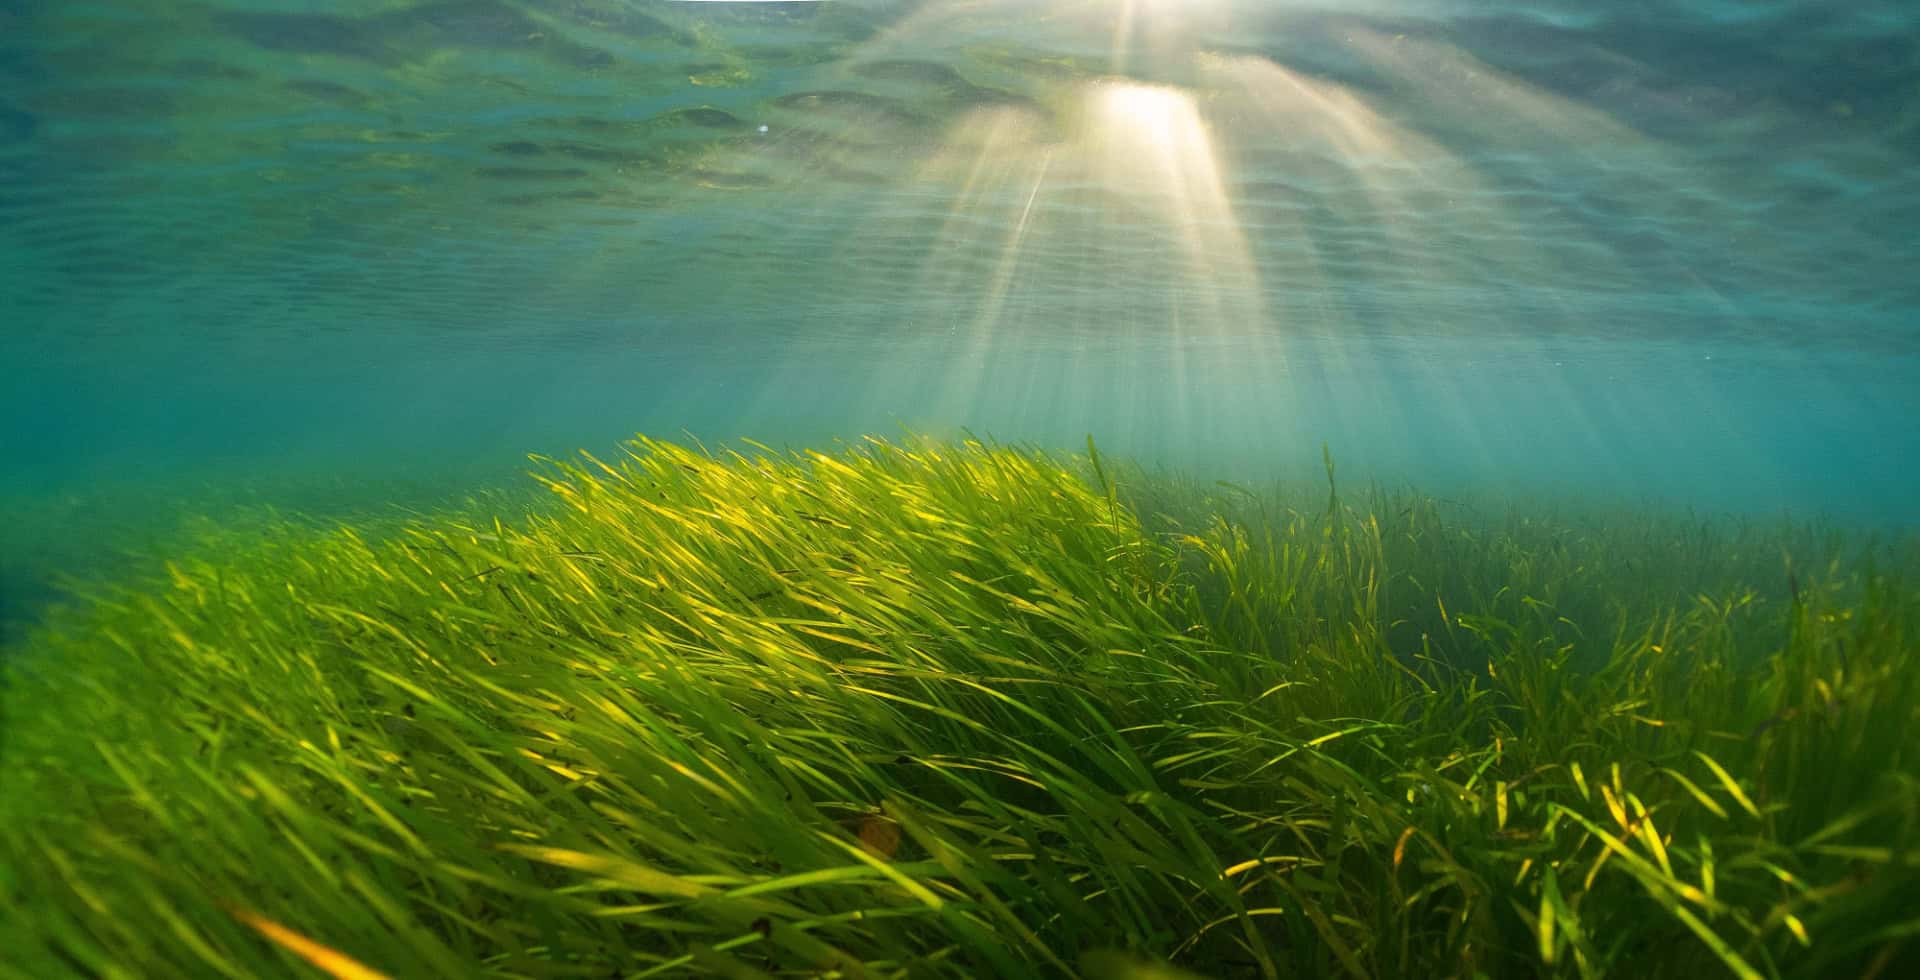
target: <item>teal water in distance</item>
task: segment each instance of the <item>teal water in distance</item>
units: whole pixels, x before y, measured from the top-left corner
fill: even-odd
[[[157,500],[215,510],[238,498],[321,513],[380,504],[424,505],[516,479],[527,453],[604,449],[633,432],[814,447],[867,434],[978,432],[1068,450],[1093,435],[1107,453],[1236,479],[1313,470],[1326,444],[1347,471],[1425,488],[1553,496],[1912,529],[1920,460],[1920,6],[1899,1],[1497,0],[831,0],[815,3],[536,0],[93,2],[0,1],[0,622],[26,623],[65,574],[99,574],[165,532]]]

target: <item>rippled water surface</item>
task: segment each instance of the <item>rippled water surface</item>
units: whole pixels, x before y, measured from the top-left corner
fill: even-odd
[[[1520,2],[1233,0],[844,0],[816,3],[494,0],[161,3],[0,1],[0,307],[7,493],[34,528],[60,525],[110,493],[361,473],[456,484],[527,451],[601,445],[635,430],[811,443],[904,425],[1070,444],[1092,432],[1120,453],[1236,471],[1314,460],[1323,441],[1358,468],[1418,480],[1671,499],[1707,509],[1824,512],[1908,524],[1920,438],[1920,7],[1891,0]]]

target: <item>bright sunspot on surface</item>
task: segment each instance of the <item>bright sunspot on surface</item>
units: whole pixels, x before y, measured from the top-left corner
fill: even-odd
[[[1113,120],[1138,127],[1146,139],[1157,145],[1170,145],[1175,142],[1175,123],[1196,116],[1191,98],[1166,87],[1123,83],[1102,87],[1098,99],[1101,108]]]

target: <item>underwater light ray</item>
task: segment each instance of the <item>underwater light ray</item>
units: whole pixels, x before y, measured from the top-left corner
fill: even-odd
[[[1157,289],[1176,314],[1150,331],[1158,335],[1172,322],[1172,346],[1221,346],[1230,334],[1261,353],[1227,362],[1232,370],[1283,360],[1270,352],[1272,334],[1259,328],[1268,316],[1251,250],[1230,200],[1217,148],[1193,93],[1166,86],[1107,81],[1070,87],[1059,97],[1081,108],[1062,133],[1027,108],[1007,106],[969,111],[921,159],[914,181],[932,199],[944,199],[946,212],[923,260],[917,296],[890,302],[901,310],[946,319],[937,298],[966,296],[964,320],[949,326],[959,337],[958,351],[935,359],[958,370],[937,372],[937,415],[964,415],[969,400],[977,407],[982,376],[1016,352],[1079,336],[1101,344],[1127,344],[1124,330],[1150,336],[1143,322],[1114,314],[1129,307],[1132,290]],[[941,52],[957,24],[1021,5],[984,1],[929,4],[881,31],[842,61],[817,73],[826,79],[878,58],[914,58]],[[1140,16],[1187,24],[1186,14],[1219,5],[1093,0],[1045,5],[1035,10],[1042,25]],[[916,233],[903,230],[904,213],[873,206],[853,208],[854,230],[840,239],[835,252],[852,259]],[[1068,219],[1079,207],[1057,208],[1054,198],[1060,194],[1117,194],[1127,202],[1125,213],[1103,206],[1092,224]],[[1039,296],[1036,285],[1066,265],[1092,272],[1107,284],[1084,281],[1061,296]],[[1192,40],[1185,26],[1154,31],[1155,49],[1190,58]],[[982,254],[980,228],[1006,228],[996,256]],[[941,346],[926,340],[906,340],[905,346]]]
[[[1351,95],[1322,93],[1309,81],[1260,57],[1205,55],[1199,73],[1214,113],[1236,122],[1232,136],[1206,165],[1203,200],[1229,200],[1225,175],[1232,166],[1237,186],[1255,189],[1257,226],[1233,216],[1234,253],[1245,249],[1249,256],[1245,280],[1258,300],[1241,306],[1252,328],[1240,336],[1215,338],[1221,349],[1197,356],[1196,369],[1216,377],[1239,378],[1250,398],[1297,421],[1317,419],[1318,433],[1295,426],[1294,435],[1316,444],[1337,423],[1352,423],[1376,432],[1382,424],[1398,428],[1398,415],[1331,398],[1335,390],[1363,398],[1395,390],[1354,333],[1353,311],[1331,288],[1333,280],[1326,231],[1311,218],[1320,200],[1348,216],[1352,225],[1399,242],[1407,237],[1396,219],[1397,209],[1367,183],[1369,167],[1412,155],[1394,144],[1392,132]],[[1280,449],[1278,437],[1247,433],[1243,452],[1268,455]],[[1256,231],[1265,245],[1258,260],[1252,258],[1250,244]],[[1362,188],[1359,201],[1343,196],[1356,182]],[[1314,395],[1305,386],[1328,386]]]
[[[1295,161],[1289,180],[1352,197],[1331,199],[1347,217],[1348,227],[1364,228],[1396,266],[1416,274],[1408,283],[1417,295],[1422,285],[1460,276],[1523,282],[1540,276],[1543,264],[1570,274],[1561,253],[1544,257],[1509,246],[1489,253],[1486,243],[1530,241],[1527,225],[1489,185],[1476,166],[1435,139],[1382,115],[1361,95],[1337,83],[1313,77],[1257,56],[1210,56],[1202,60],[1203,76],[1238,96],[1239,104],[1264,123],[1264,131],[1286,134],[1284,145],[1267,148]],[[1618,126],[1606,130],[1590,110],[1564,105],[1517,82],[1488,73],[1470,57],[1440,45],[1406,46],[1402,39],[1362,33],[1358,48],[1387,77],[1431,89],[1425,97],[1439,109],[1480,99],[1516,109],[1519,117],[1545,127],[1567,117],[1621,137]],[[1476,416],[1464,389],[1471,381],[1442,375],[1429,359],[1402,357],[1383,347],[1371,356],[1406,362],[1446,403],[1461,438],[1482,467],[1491,467],[1493,446],[1477,429]],[[1368,390],[1393,390],[1382,363],[1365,364],[1335,332],[1320,344],[1342,374],[1371,377]],[[1425,322],[1425,331],[1456,332],[1442,319]],[[1316,229],[1300,224],[1295,241],[1310,242]],[[1447,214],[1444,227],[1425,216]],[[1544,368],[1545,358],[1534,357],[1531,367]],[[1440,187],[1448,189],[1446,199],[1435,198]]]
[[[968,357],[972,357],[973,379],[957,379],[967,386],[976,386],[991,356],[995,353],[995,342],[1006,301],[1020,267],[1021,249],[1033,224],[1033,212],[1041,197],[1041,188],[1046,185],[1046,167],[1049,158],[1043,157],[1033,176],[1033,186],[1027,190],[1027,200],[1021,204],[1020,214],[1008,230],[993,271],[993,279],[988,282],[973,316],[972,327],[968,327]]]
[[[969,315],[957,361],[942,372],[940,403],[942,416],[965,417],[965,412],[978,402],[983,377],[1001,354],[1001,331],[1007,303],[1021,266],[1025,241],[1034,222],[1036,206],[1046,183],[1049,158],[1043,154],[1034,170],[1026,196],[1008,227],[988,280],[977,296]],[[936,251],[929,261],[938,262]]]
[[[1134,291],[1151,288],[1156,301],[1166,303],[1176,348],[1193,342],[1195,330],[1213,347],[1231,332],[1258,338],[1265,314],[1250,248],[1230,201],[1221,162],[1192,94],[1162,87],[1106,82],[1075,89],[1078,126],[1045,140],[1030,111],[1006,108],[974,111],[956,123],[918,171],[918,184],[945,201],[944,216],[922,263],[919,286],[929,296],[966,296],[958,357],[937,381],[939,414],[963,416],[980,405],[982,375],[1023,350],[1044,350],[1073,339],[1128,348],[1140,357],[1141,322],[1120,312],[1135,309]],[[853,241],[895,235],[901,215],[869,210],[858,220]],[[1060,273],[1063,262],[1096,276],[1041,296],[1032,283]],[[991,257],[981,254],[979,228],[1002,228],[1000,244]],[[1059,393],[1093,397],[1099,394],[1063,380]]]
[[[1354,30],[1352,46],[1372,69],[1420,101],[1411,114],[1434,136],[1418,138],[1438,151],[1442,138],[1467,148],[1536,142],[1579,165],[1568,193],[1545,198],[1495,194],[1490,181],[1467,151],[1441,153],[1452,162],[1440,186],[1468,188],[1467,201],[1479,207],[1478,226],[1470,226],[1487,272],[1514,282],[1590,282],[1601,288],[1636,290],[1661,285],[1630,267],[1620,245],[1599,235],[1600,222],[1617,218],[1658,221],[1690,210],[1676,189],[1696,184],[1707,161],[1684,160],[1679,151],[1643,134],[1603,110],[1554,93],[1498,69],[1449,43],[1389,36],[1369,29]],[[1636,200],[1636,215],[1590,215],[1588,201],[1615,198]],[[1433,206],[1416,213],[1447,213]]]
[[[950,330],[959,346],[933,355],[945,367],[931,383],[938,417],[964,418],[981,397],[983,376],[997,358],[1007,305],[1021,273],[1025,242],[1035,225],[1051,162],[1051,150],[1036,138],[1035,121],[1025,109],[978,109],[959,120],[920,171],[920,181],[946,194],[945,214],[920,265],[918,292],[929,297],[965,296],[964,312],[952,311]],[[983,226],[1003,230],[989,267],[976,272],[974,265]],[[876,233],[884,233],[891,222],[875,216]]]
[[[1286,378],[1286,343],[1316,346],[1340,375],[1378,374],[1378,365],[1360,365],[1340,323],[1352,315],[1329,301],[1327,276],[1312,230],[1292,214],[1296,275],[1269,283],[1252,254],[1249,236],[1226,188],[1225,165],[1192,91],[1132,82],[1103,82],[1091,87],[1078,131],[1042,138],[1024,109],[984,110],[986,117],[956,127],[921,169],[920,180],[951,181],[946,217],[922,266],[926,296],[973,295],[960,338],[962,371],[938,375],[940,414],[956,411],[994,362],[1049,333],[1124,344],[1126,332],[1144,329],[1138,319],[1114,315],[1129,282],[1157,284],[1168,310],[1156,328],[1182,356],[1200,348],[1237,345],[1236,356],[1197,354],[1230,375],[1263,368],[1274,391]],[[1436,143],[1384,119],[1353,92],[1258,58],[1204,56],[1200,76],[1254,104],[1258,120],[1287,120],[1286,133],[1319,154],[1323,177],[1309,189],[1341,188],[1356,194],[1344,208],[1361,212],[1404,267],[1419,269],[1430,259],[1446,265],[1479,264],[1488,275],[1505,273],[1507,264],[1434,248],[1407,216],[1422,212],[1434,183],[1476,187],[1472,171]],[[1066,290],[1064,299],[1033,294],[1044,267],[1027,264],[1029,250],[1048,263],[1077,248],[1094,250],[1114,284],[1105,304],[1084,290]],[[917,44],[936,46],[939,17],[979,14],[996,6],[985,3],[930,5],[854,56],[866,58]],[[1093,228],[1074,229],[1062,214],[1036,219],[1052,193],[1088,186],[1124,194],[1126,209],[1104,206]],[[845,253],[858,256],[864,235],[892,236],[903,216],[869,209]],[[978,244],[982,226],[1012,227],[990,260]],[[902,313],[936,311],[925,299],[893,300]],[[1317,339],[1291,338],[1291,319],[1315,326]],[[1169,244],[1153,263],[1141,257],[1156,239]],[[1481,240],[1516,236],[1495,234],[1490,223],[1477,234]],[[990,131],[986,137],[959,133],[967,124]],[[1064,307],[1075,312],[1050,320],[1045,312]],[[1494,222],[1485,206],[1475,221]]]
[[[1201,49],[1204,35],[1232,36],[1238,9],[1228,0],[1083,0],[1077,13],[1086,21],[1110,21],[1109,66],[1114,74],[1125,77],[1167,78],[1184,76],[1195,53]]]
[[[1153,408],[1151,418],[1181,426],[1184,446],[1224,449],[1223,443],[1261,439],[1246,419],[1263,411],[1264,393],[1282,390],[1288,357],[1279,332],[1270,326],[1272,314],[1245,229],[1228,189],[1226,161],[1193,91],[1123,82],[1106,82],[1090,86],[1086,93],[1090,176],[1101,186],[1116,189],[1139,214],[1132,219],[1139,232],[1170,243],[1172,254],[1139,259],[1138,281],[1157,283],[1161,344],[1137,342],[1131,348],[1136,358],[1174,363],[1166,384],[1140,388],[1168,401]],[[1124,230],[1111,207],[1108,225]],[[1131,414],[1148,415],[1136,404]]]
[[[1118,191],[1145,213],[1145,231],[1169,235],[1178,252],[1179,263],[1162,262],[1175,284],[1174,299],[1202,296],[1204,313],[1216,323],[1254,323],[1262,319],[1258,273],[1241,223],[1226,188],[1222,163],[1210,129],[1191,93],[1168,88],[1127,83],[1101,83],[1089,88],[1088,174],[1101,185]]]
[[[1132,46],[1138,13],[1139,0],[1119,0],[1119,10],[1114,30],[1110,59],[1115,72],[1125,75],[1128,65],[1128,56]]]
[[[1597,238],[1593,225],[1555,199],[1533,200],[1497,193],[1478,163],[1443,146],[1439,139],[1379,120],[1356,126],[1366,106],[1359,102],[1338,117],[1349,124],[1342,135],[1353,150],[1407,148],[1424,182],[1452,189],[1445,204],[1383,180],[1360,180],[1372,200],[1408,215],[1448,214],[1447,239],[1472,244],[1472,251],[1427,269],[1428,281],[1462,278],[1505,283],[1586,281],[1595,292],[1651,285],[1635,275],[1615,245]],[[1587,182],[1602,187],[1616,178],[1623,153],[1637,161],[1636,178],[1663,188],[1674,186],[1675,155],[1602,111],[1546,91],[1496,69],[1451,44],[1354,30],[1352,45],[1376,72],[1419,96],[1428,111],[1416,115],[1425,130],[1474,134],[1466,145],[1479,146],[1539,138],[1582,164]],[[1567,374],[1546,354],[1541,335],[1548,325],[1537,322],[1525,337],[1500,346],[1536,383],[1533,398],[1540,408],[1590,436],[1591,452],[1619,461],[1624,448],[1600,442],[1591,407],[1573,394]],[[1415,367],[1464,419],[1477,415],[1462,380],[1444,377],[1437,360],[1415,360]],[[1500,441],[1469,430],[1476,457],[1487,472],[1524,469],[1518,459],[1495,460]],[[1544,301],[1565,313],[1567,326],[1576,332],[1592,329],[1574,320],[1569,297],[1557,289],[1544,291]]]

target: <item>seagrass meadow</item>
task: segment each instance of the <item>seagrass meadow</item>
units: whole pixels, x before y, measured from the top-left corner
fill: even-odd
[[[793,452],[634,440],[617,456],[538,460],[539,488],[356,526],[266,518],[180,548],[156,573],[86,583],[7,652],[0,831],[0,977],[150,977],[1907,977],[1920,965],[1920,569],[1914,539],[1794,523],[1451,499],[1343,482],[1328,456],[1324,481],[1243,487],[1103,459],[974,440],[905,439]]]
[[[1906,980],[1920,973],[1920,42],[1920,2],[1877,0],[0,0],[0,980]]]

